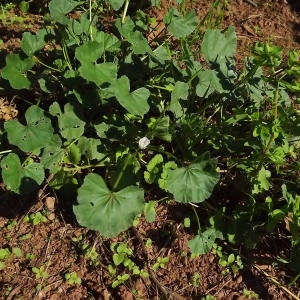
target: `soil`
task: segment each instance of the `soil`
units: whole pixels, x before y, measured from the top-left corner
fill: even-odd
[[[192,233],[184,228],[182,223],[185,213],[182,206],[172,202],[159,204],[155,222],[147,223],[142,216],[138,226],[113,239],[104,239],[95,232],[79,227],[72,212],[73,200],[67,197],[64,201],[57,202],[46,188],[25,198],[2,193],[0,204],[0,246],[11,250],[16,247],[21,249],[22,255],[10,255],[5,261],[5,267],[0,273],[0,299],[48,299],[52,300],[63,299],[120,299],[124,300],[139,299],[162,299],[167,298],[179,300],[188,299],[199,299],[209,294],[219,299],[248,299],[243,291],[252,291],[258,294],[258,299],[300,299],[300,284],[288,286],[294,276],[288,270],[276,264],[274,259],[288,251],[284,237],[282,233],[261,240],[257,248],[246,253],[241,249],[232,249],[230,245],[222,245],[223,249],[243,256],[243,269],[235,273],[220,266],[217,255],[211,253],[191,258],[187,246],[187,241],[192,237]],[[253,0],[257,7],[244,0],[232,0],[226,9],[222,26],[235,25],[238,38],[237,62],[241,64],[255,42],[268,40],[287,49],[300,49],[300,2],[296,0],[292,1],[280,0]],[[115,288],[111,287],[112,281],[107,268],[112,262],[112,254],[109,247],[113,241],[126,241],[133,251],[132,260],[140,267],[148,271],[148,266],[153,266],[158,257],[170,257],[165,267],[151,272],[149,279],[134,275],[125,284]],[[0,37],[3,42],[0,46],[0,62],[2,66],[4,55],[19,47],[21,34],[25,31],[36,31],[42,18],[38,15],[29,13],[25,14],[15,11],[6,20],[0,19]],[[204,0],[193,0],[193,7],[201,18],[209,9],[210,1]],[[48,218],[36,226],[27,221],[25,216],[39,211]],[[82,280],[81,284],[69,284],[64,277],[65,272],[75,272]],[[170,5],[170,1],[163,1],[161,8],[148,12],[159,19]],[[37,279],[31,268],[45,266],[48,277]],[[23,17],[25,21],[17,23],[8,21],[15,15]],[[83,250],[82,244],[88,244],[94,255]],[[10,95],[0,101],[6,105],[12,99]],[[126,271],[119,267],[117,273],[121,274]],[[150,237],[153,241],[151,245],[146,242]],[[195,280],[195,273],[200,275],[199,280]],[[37,290],[39,284],[43,287],[42,291]]]

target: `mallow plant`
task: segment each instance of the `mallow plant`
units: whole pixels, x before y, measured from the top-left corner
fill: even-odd
[[[20,195],[36,191],[46,178],[51,178],[49,187],[59,190],[67,185],[77,189],[78,195],[73,207],[78,223],[111,238],[131,227],[136,216],[142,213],[150,199],[145,199],[145,191],[151,189],[183,205],[189,205],[195,214],[195,237],[188,242],[191,252],[201,254],[210,251],[217,238],[226,238],[232,243],[243,243],[248,247],[255,247],[261,232],[272,232],[284,221],[289,223],[292,250],[290,260],[298,257],[300,197],[297,193],[299,163],[296,159],[299,151],[300,122],[297,97],[291,98],[291,93],[299,93],[300,85],[296,79],[300,71],[299,52],[291,51],[284,58],[282,49],[269,43],[257,43],[250,58],[246,56],[243,70],[237,71],[234,58],[237,45],[235,29],[230,26],[226,30],[208,29],[204,33],[195,11],[186,9],[184,0],[176,7],[171,7],[163,19],[164,29],[158,33],[154,27],[155,22],[141,11],[132,9],[129,0],[99,2],[98,6],[86,8],[82,1],[64,0],[51,0],[49,4],[48,24],[36,33],[23,32],[20,51],[7,55],[1,75],[17,93],[21,90],[35,91],[38,97],[26,102],[24,110],[20,111],[19,118],[3,122],[1,140],[1,175],[7,189]],[[107,10],[117,18],[108,26],[102,26],[100,8],[102,12]],[[70,18],[73,10],[82,11],[78,19]],[[239,201],[232,200],[228,190],[234,195],[243,195]],[[155,201],[150,205],[155,211]]]

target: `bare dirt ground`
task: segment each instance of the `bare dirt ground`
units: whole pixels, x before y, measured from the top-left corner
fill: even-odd
[[[121,299],[125,300],[138,299],[163,299],[169,297],[177,300],[190,299],[200,299],[206,295],[211,295],[219,299],[251,299],[244,291],[252,291],[258,294],[258,299],[300,299],[300,284],[288,286],[295,274],[291,274],[288,270],[276,264],[276,258],[288,251],[284,235],[272,236],[261,240],[258,248],[247,253],[242,249],[232,249],[223,244],[223,250],[242,255],[244,268],[235,273],[220,266],[217,255],[212,253],[192,258],[188,252],[187,243],[191,233],[182,226],[182,220],[185,216],[182,206],[174,203],[162,203],[158,206],[156,221],[149,224],[142,217],[137,227],[112,240],[104,239],[96,233],[79,227],[72,212],[73,199],[66,196],[65,200],[57,203],[47,194],[52,192],[47,190],[41,195],[34,194],[24,198],[14,197],[3,192],[0,201],[0,248],[20,248],[22,253],[10,255],[5,261],[5,267],[0,273],[0,299],[48,299],[52,300],[65,299]],[[232,0],[226,9],[222,26],[235,25],[238,37],[238,45],[237,62],[242,63],[244,56],[248,54],[254,42],[268,40],[287,49],[300,49],[300,1],[275,0],[263,1],[254,0],[257,7],[241,0]],[[126,241],[133,250],[132,260],[141,268],[146,270],[156,262],[158,257],[169,257],[165,267],[151,273],[149,278],[134,276],[124,284],[116,288],[111,287],[112,281],[107,268],[112,262],[112,255],[109,246],[114,241]],[[21,33],[28,30],[34,31],[42,18],[33,14],[25,14],[22,24],[0,20],[0,37],[2,41],[0,58],[1,68],[6,53],[18,47]],[[193,6],[201,18],[209,10],[210,0],[195,0]],[[25,220],[25,214],[29,215],[38,212],[47,215],[47,219],[37,225],[33,225]],[[81,284],[69,284],[64,277],[65,272],[75,272],[82,280]],[[171,4],[165,0],[160,10],[153,10],[152,14],[159,18]],[[39,268],[44,265],[47,276],[39,278],[31,271],[33,267]],[[126,271],[119,267],[116,272],[121,275]],[[38,284],[43,287],[42,291],[37,290]],[[147,243],[148,238],[152,239],[152,244]],[[38,202],[34,201],[37,196]]]

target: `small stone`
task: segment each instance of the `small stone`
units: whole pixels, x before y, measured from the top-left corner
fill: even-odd
[[[53,221],[56,217],[54,213],[50,213],[48,216],[48,220]]]
[[[45,204],[46,207],[49,211],[53,211],[55,206],[55,198],[53,197],[46,197]]]

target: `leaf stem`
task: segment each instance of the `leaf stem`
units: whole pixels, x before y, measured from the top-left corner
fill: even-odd
[[[114,185],[112,189],[112,192],[114,192],[118,185],[123,175],[125,170],[126,170],[130,157],[130,154],[127,154],[127,158],[126,156],[125,162],[122,169],[119,174],[116,181],[115,181]]]
[[[197,221],[198,227],[198,234],[201,234],[201,226],[200,222],[199,217],[196,210],[192,204],[191,206],[193,210]]]
[[[35,56],[34,57],[35,61],[42,65],[43,66],[53,71],[60,72],[62,72],[60,70],[47,65],[41,61]]]
[[[124,24],[125,22],[125,20],[129,4],[130,0],[126,0],[123,13],[122,18],[122,19],[121,23]]]
[[[180,164],[180,165],[184,167],[185,165],[184,163],[180,161],[177,157],[172,154],[171,153],[161,149],[155,146],[149,146],[145,149],[148,150],[146,149],[150,150],[153,150],[159,152],[168,156],[172,158]]]
[[[1,150],[0,155],[2,155],[6,153],[11,153],[13,151],[11,150],[4,150],[6,151],[2,151]]]

